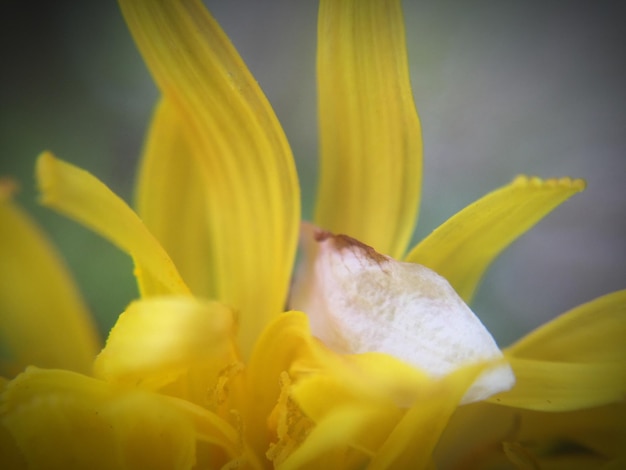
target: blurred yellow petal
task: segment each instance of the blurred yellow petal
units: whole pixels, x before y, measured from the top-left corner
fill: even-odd
[[[188,290],[169,257],[158,242],[128,205],[91,174],[70,164],[55,158],[52,154],[45,152],[39,158],[37,164],[37,179],[42,195],[41,200],[43,204],[56,210],[83,224],[109,240],[134,258],[136,266],[136,274],[143,295],[170,294],[187,294]]]
[[[626,455],[626,402],[574,411],[554,412],[528,410],[482,402],[461,407],[456,410],[438,445],[435,456],[439,468],[510,468],[510,461],[503,451],[504,443],[516,454],[513,458],[525,458],[537,462],[540,469],[559,468],[581,468],[572,466],[568,467],[565,463],[586,463],[582,468],[605,468],[606,464]]]
[[[307,436],[305,441],[280,465],[280,470],[295,470],[305,468],[320,469],[328,456],[332,457],[327,463],[333,468],[364,468],[365,459],[363,457],[359,466],[348,467],[344,459],[354,459],[345,448],[349,444],[354,433],[361,429],[366,422],[372,422],[371,417],[363,407],[353,406],[346,406],[335,409],[323,420],[315,426]],[[332,453],[337,450],[341,452]]]
[[[551,361],[578,361],[582,362],[617,361],[626,369],[626,290],[621,290],[601,297],[575,308],[538,328],[505,350],[508,356]]]
[[[282,130],[269,104],[227,37],[199,1],[173,2],[162,0],[150,2],[122,0],[120,4],[127,23],[144,58],[164,96],[176,107],[184,124],[188,147],[197,158],[197,168],[207,192],[207,210],[197,216],[207,218],[211,235],[206,241],[211,256],[210,277],[215,283],[214,297],[240,310],[239,344],[245,356],[249,355],[255,340],[268,321],[283,310],[295,253],[299,220],[299,189],[292,155]]]
[[[103,382],[68,371],[35,369],[31,367],[7,385],[0,399],[0,414],[3,424],[13,437],[30,468],[79,468],[102,469],[121,468],[188,469],[194,464],[196,439],[193,423],[168,402],[164,397],[137,390],[124,391],[118,390]]]
[[[266,327],[255,346],[246,369],[246,386],[247,390],[245,416],[248,426],[246,430],[248,442],[259,455],[263,455],[268,447],[270,437],[267,431],[267,420],[272,411],[281,392],[280,376],[285,372],[289,370],[293,361],[297,359],[315,362],[313,344],[316,340],[310,335],[307,318],[302,312],[288,312],[279,316]]]
[[[569,178],[543,180],[535,177],[531,178],[519,176],[508,185],[492,192],[470,205],[446,221],[415,247],[406,257],[406,261],[427,266],[446,278],[466,302],[470,302],[485,271],[496,257],[516,239],[528,230],[552,210],[576,193],[582,191],[586,184],[581,180],[573,180]]]
[[[234,336],[234,322],[232,312],[224,306],[214,302],[199,301],[191,297],[156,297],[132,303],[120,317],[110,334],[107,343],[94,364],[94,374],[110,382],[127,383],[149,388],[158,388],[174,380],[184,371],[197,364],[203,364],[223,355],[231,346],[231,341]]]
[[[206,188],[200,174],[197,162],[193,157],[189,142],[184,135],[184,123],[177,111],[168,100],[162,99],[156,108],[146,146],[140,165],[136,196],[138,213],[144,223],[158,240],[172,259],[186,283],[195,295],[209,298],[213,291],[210,266],[212,261],[208,247],[209,231],[207,216]]]
[[[481,370],[483,366],[471,366],[459,370],[439,381],[431,382],[431,386],[425,391],[425,396],[420,398],[407,412],[390,434],[377,453],[368,468],[372,470],[381,469],[428,469],[432,467],[432,459],[433,451],[454,410],[458,407],[460,400]]]
[[[418,209],[421,186],[422,146],[420,126],[411,91],[408,69],[404,30],[400,1],[356,0],[343,1],[323,0],[320,5],[318,28],[318,53],[317,57],[320,142],[321,147],[320,180],[315,220],[316,224],[335,233],[346,234],[374,247],[377,251],[399,258],[403,256],[413,231]]]
[[[345,408],[347,413],[363,413],[355,424],[344,430],[346,442],[367,453],[372,454],[380,447],[402,415],[405,409],[416,401],[422,392],[428,388],[432,380],[412,367],[390,356],[377,353],[368,353],[352,356],[336,356],[334,361],[327,361],[316,371],[295,364],[291,373],[300,379],[293,385],[291,394],[303,412],[319,425],[337,419],[336,412]]]
[[[487,400],[494,403],[520,408],[549,411],[569,411],[603,405],[620,401],[626,394],[626,365],[622,363],[579,363],[553,362],[542,360],[530,360],[510,357],[509,362],[514,372],[517,383],[512,390],[491,397]]]
[[[0,339],[11,356],[10,361],[20,368],[29,364],[52,368],[63,368],[84,373],[90,372],[93,361],[100,347],[96,329],[69,273],[53,247],[35,224],[11,199],[11,184],[7,181],[0,181],[0,257],[2,265],[0,272]],[[4,374],[9,375],[8,371],[0,371]]]
[[[489,401],[522,408],[551,411],[566,411],[602,405],[620,401],[626,394],[626,295],[626,290],[609,294],[582,305],[562,315],[540,327],[504,351],[517,377],[517,384],[511,391],[494,396]]]

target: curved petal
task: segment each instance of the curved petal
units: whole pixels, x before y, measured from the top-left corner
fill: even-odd
[[[570,411],[619,402],[626,394],[626,363],[579,363],[553,362],[545,360],[534,360],[511,357],[509,363],[513,369],[518,384],[511,390],[488,398],[489,402],[520,408],[545,411]]]
[[[184,137],[184,122],[170,101],[162,99],[155,111],[148,138],[138,174],[136,200],[138,214],[154,236],[157,238],[174,262],[184,280],[195,295],[208,298],[215,290],[209,267],[212,261],[208,243],[210,235],[207,214],[206,187],[200,174],[197,162],[193,157],[189,140]]]
[[[511,391],[491,397],[490,401],[520,408],[549,411],[566,411],[593,407],[621,401],[626,394],[626,348],[624,341],[626,334],[626,289],[606,295],[573,309],[540,327],[504,351],[517,377],[517,384]]]
[[[276,404],[281,392],[280,376],[289,370],[293,361],[297,359],[315,361],[312,357],[314,340],[310,333],[306,316],[300,312],[287,312],[279,316],[266,327],[255,346],[246,370],[246,404],[247,440],[257,454],[262,455],[268,449],[270,436],[267,431],[267,420]]]
[[[421,164],[422,153],[421,130],[410,87],[403,22],[400,1],[356,0],[343,1],[325,0],[320,3],[318,30],[318,52],[317,58],[320,142],[321,148],[319,193],[315,219],[316,224],[335,233],[346,234],[374,247],[378,251],[399,259],[404,253],[415,225],[421,187]]]
[[[626,437],[626,402],[576,411],[552,412],[528,410],[482,402],[458,408],[452,418],[438,445],[435,456],[439,468],[512,468],[511,463],[503,451],[503,445],[512,445],[517,458],[530,457],[540,469],[561,468],[605,468],[606,462],[625,455],[624,444]],[[578,462],[578,466],[571,466],[568,461]]]
[[[175,2],[163,0],[148,2],[122,0],[120,4],[127,23],[144,58],[164,96],[176,107],[184,123],[185,135],[198,161],[198,171],[206,188],[207,209],[203,215],[209,222],[211,237],[206,241],[212,261],[207,268],[212,270],[210,277],[215,284],[214,294],[219,300],[231,305],[241,312],[239,343],[244,355],[248,356],[257,337],[267,322],[283,310],[296,247],[299,218],[299,190],[292,155],[283,132],[265,97],[224,33],[198,0]]]
[[[508,356],[529,359],[547,360],[551,361],[610,362],[620,361],[626,370],[626,290],[621,290],[598,298],[575,308],[538,328],[504,350]]]
[[[107,343],[94,364],[94,374],[110,382],[133,384],[155,389],[173,381],[186,370],[195,365],[211,362],[215,358],[223,357],[225,352],[231,347],[231,339],[234,335],[234,319],[231,311],[218,303],[199,301],[192,297],[156,297],[132,303],[120,317],[110,333]],[[226,364],[219,364],[216,369],[222,368]]]
[[[30,468],[145,468],[182,469],[191,468],[194,462],[196,437],[193,423],[168,402],[167,398],[138,390],[119,390],[103,382],[73,372],[58,370],[43,370],[30,367],[9,383],[0,397],[0,414],[4,425],[13,437]]]
[[[79,168],[55,158],[50,152],[44,152],[37,161],[37,181],[42,193],[41,200],[42,204],[51,207],[88,227],[101,235],[132,256],[135,262],[137,278],[143,295],[172,294],[187,294],[189,291],[166,252],[128,205],[101,182],[91,174]]]
[[[100,348],[97,331],[69,273],[54,248],[35,224],[11,199],[10,183],[0,181],[0,258],[2,266],[0,275],[0,338],[18,369],[30,364],[42,367],[67,369],[89,374],[94,359]]]
[[[469,366],[451,374],[440,381],[432,383],[425,398],[418,400],[407,412],[388,437],[372,460],[369,468],[373,470],[377,469],[398,468],[428,469],[432,467],[432,457],[434,448],[466,390],[476,378],[483,366]]]
[[[280,465],[281,470],[295,470],[305,468],[324,468],[324,462],[332,468],[364,468],[367,461],[363,456],[359,459],[359,455],[353,455],[346,450],[354,434],[360,431],[367,423],[372,421],[369,411],[357,406],[347,406],[335,409],[332,413],[314,427],[307,436],[305,441]],[[347,461],[353,461],[351,466]]]
[[[552,210],[573,195],[583,190],[585,185],[582,180],[573,180],[569,178],[543,180],[533,177],[519,176],[508,185],[492,192],[470,205],[446,221],[415,247],[406,257],[406,261],[421,264],[432,269],[447,279],[466,302],[470,302],[485,271],[494,259],[517,238],[528,230]]]

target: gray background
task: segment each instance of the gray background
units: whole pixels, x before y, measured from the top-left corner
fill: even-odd
[[[415,241],[422,238],[453,213],[519,174],[585,177],[589,189],[570,200],[504,253],[488,272],[473,307],[503,345],[551,317],[592,298],[626,286],[626,190],[626,96],[623,89],[626,76],[624,15],[619,1],[557,2],[522,1],[418,2],[404,1],[413,89],[423,128],[425,152],[423,200]],[[52,2],[36,6],[15,0],[3,3],[1,42],[3,63],[0,79],[0,174],[14,176],[23,184],[19,199],[48,232],[65,256],[104,332],[136,294],[130,260],[94,234],[36,204],[32,170],[36,155],[45,148],[91,171],[130,202],[134,173],[143,137],[157,93],[129,36],[115,2]],[[315,85],[316,2],[232,0],[207,2],[263,88],[283,125],[297,160],[303,188],[305,217],[310,216],[315,189],[317,143]]]

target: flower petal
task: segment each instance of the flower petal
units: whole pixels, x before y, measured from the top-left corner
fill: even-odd
[[[434,382],[428,392],[427,397],[421,398],[408,411],[391,433],[371,462],[369,469],[405,468],[424,469],[431,468],[433,450],[454,411],[468,388],[475,380],[482,368],[482,365],[463,368],[457,371],[438,382]]]
[[[110,333],[107,343],[94,364],[94,374],[110,382],[125,383],[155,389],[173,381],[186,370],[195,365],[202,364],[224,356],[231,346],[231,339],[234,335],[234,322],[232,312],[218,303],[201,301],[186,297],[156,297],[132,303],[120,317]],[[220,369],[225,364],[219,364]]]
[[[13,437],[30,468],[145,468],[182,469],[191,468],[194,462],[196,438],[193,423],[168,402],[167,398],[138,390],[118,390],[103,382],[73,372],[58,370],[43,370],[30,367],[8,384],[0,398],[0,414],[3,424]]]
[[[43,367],[68,369],[84,373],[90,373],[93,361],[100,347],[96,329],[69,273],[54,248],[35,224],[11,199],[10,183],[0,180],[0,257],[2,264],[0,275],[0,339],[6,347],[18,370],[29,364]]]
[[[517,380],[517,385],[511,390],[489,398],[489,402],[520,408],[547,411],[569,411],[593,407],[621,401],[626,394],[626,363],[572,363],[525,359],[510,357],[509,361]]]
[[[259,455],[263,455],[269,446],[269,436],[267,430],[267,418],[275,406],[281,391],[280,377],[284,372],[289,370],[294,360],[299,359],[303,361],[308,360],[315,363],[314,355],[315,349],[313,345],[315,341],[310,333],[306,316],[300,312],[288,312],[279,316],[266,327],[255,346],[246,370],[246,387],[247,391],[246,404],[247,440],[250,445]]]
[[[516,458],[531,458],[540,469],[561,468],[610,468],[603,465],[620,455],[625,456],[624,444],[626,437],[626,402],[581,410],[562,412],[552,412],[528,410],[482,402],[458,408],[452,418],[438,445],[435,456],[439,468],[513,468],[503,452],[503,445],[511,445]],[[579,466],[568,465],[567,458],[577,461]]]
[[[626,290],[621,290],[598,298],[575,308],[538,328],[506,349],[507,355],[520,358],[571,362],[575,361],[586,362],[605,361],[609,362],[620,361],[626,369]]]
[[[626,395],[626,347],[624,341],[626,334],[626,289],[599,298],[578,307],[540,327],[504,351],[518,379],[516,387],[509,391],[492,397],[490,401],[520,408],[550,411],[561,411],[574,410],[618,402]]]
[[[421,187],[422,144],[420,126],[410,87],[403,22],[400,1],[356,0],[345,1],[325,0],[320,3],[318,30],[318,53],[317,57],[320,137],[321,152],[319,193],[315,219],[317,225],[333,232],[346,234],[374,247],[377,251],[399,258],[403,256],[415,225]]]
[[[332,466],[328,468],[365,468],[366,459],[362,457],[359,465],[350,465],[343,459],[357,460],[358,456],[351,455],[346,449],[353,435],[363,428],[365,424],[373,422],[369,412],[362,407],[352,406],[344,406],[333,410],[327,417],[315,426],[307,436],[305,441],[280,465],[281,470],[295,470],[303,468],[322,468],[326,458],[328,464]],[[333,455],[334,450],[337,454]]]
[[[37,180],[42,193],[41,202],[70,217],[98,233],[132,256],[135,262],[136,272],[142,295],[171,294],[185,294],[189,291],[168,255],[129,206],[101,182],[91,174],[70,164],[57,159],[50,152],[44,152],[37,161]]]
[[[207,215],[206,188],[199,172],[198,163],[193,157],[189,142],[184,135],[184,122],[170,101],[162,99],[155,111],[148,139],[139,170],[136,199],[138,213],[153,235],[157,238],[174,262],[184,280],[195,295],[209,298],[215,290],[209,267],[212,262],[207,242],[210,236]]]
[[[494,259],[517,238],[533,226],[552,210],[574,194],[583,190],[585,185],[583,181],[568,178],[544,180],[519,176],[509,185],[492,192],[467,207],[440,226],[414,248],[406,257],[406,261],[421,264],[432,269],[447,279],[466,302],[470,302],[485,271]]]
[[[164,0],[149,2],[125,0],[120,2],[124,16],[142,54],[164,96],[176,107],[183,121],[188,143],[198,161],[198,172],[202,177],[207,193],[207,210],[198,216],[207,218],[212,236],[206,241],[212,261],[207,268],[213,270],[210,277],[215,283],[215,297],[241,311],[239,343],[245,357],[249,355],[254,342],[266,323],[283,309],[295,252],[299,218],[299,191],[293,158],[285,137],[269,104],[227,37],[199,1],[173,2]]]

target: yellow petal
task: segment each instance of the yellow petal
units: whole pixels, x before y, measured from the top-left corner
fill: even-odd
[[[250,358],[246,372],[246,386],[247,390],[245,415],[248,425],[246,429],[247,440],[251,446],[259,455],[263,455],[268,448],[270,437],[267,432],[267,418],[276,404],[281,390],[280,378],[282,374],[290,369],[292,362],[298,358],[315,362],[311,357],[313,353],[312,344],[315,340],[311,337],[306,316],[299,312],[288,312],[279,316],[266,327],[259,339]]]
[[[435,456],[439,468],[514,468],[503,453],[503,444],[513,445],[511,449],[518,459],[530,458],[536,462],[541,469],[557,468],[604,468],[603,464],[625,454],[626,430],[626,402],[582,410],[563,412],[548,412],[521,409],[482,402],[458,408],[452,418],[438,445]],[[564,464],[560,467],[552,466],[570,460],[587,463],[587,466],[573,467]]]
[[[363,464],[349,467],[344,459],[354,459],[346,449],[354,433],[361,429],[366,422],[371,422],[371,415],[361,407],[353,406],[347,406],[335,409],[332,413],[314,427],[305,440],[280,466],[281,470],[309,468],[321,468],[330,453],[333,457],[328,463],[335,468],[364,468]],[[333,455],[332,451],[340,451]],[[360,460],[365,463],[365,458]]]
[[[150,2],[122,0],[121,5],[124,16],[142,54],[164,96],[175,106],[183,122],[188,147],[197,158],[197,171],[206,189],[207,210],[196,216],[206,218],[212,236],[206,241],[212,261],[208,268],[215,283],[215,297],[240,311],[239,343],[244,355],[248,356],[255,340],[266,323],[283,309],[295,252],[299,218],[299,191],[293,158],[285,137],[269,104],[232,45],[214,20],[197,0],[185,2],[158,1]]]
[[[184,135],[184,122],[170,102],[162,98],[155,111],[143,157],[140,164],[136,198],[138,214],[154,236],[157,238],[174,262],[186,283],[194,294],[203,297],[210,297],[215,290],[209,278],[211,259],[208,246],[209,230],[206,214],[207,209],[206,190],[199,172],[197,161],[193,157],[189,142]]]
[[[91,174],[72,165],[57,159],[51,153],[45,152],[39,158],[37,164],[37,177],[42,196],[41,200],[44,205],[51,207],[81,223],[103,236],[133,257],[136,267],[136,274],[143,295],[155,295],[160,293],[177,294],[187,294],[188,290],[169,257],[138,217],[127,204],[113,193],[101,182]]]
[[[626,335],[626,290],[609,294],[582,305],[543,325],[505,350],[517,378],[517,385],[511,391],[492,397],[491,401],[521,408],[551,411],[573,410],[597,406],[619,401],[626,395],[626,346],[624,342]]]
[[[103,382],[68,371],[56,370],[42,370],[31,367],[7,385],[1,397],[0,414],[4,425],[13,437],[30,468],[82,468],[99,469],[122,468],[187,469],[194,464],[196,439],[193,423],[168,402],[166,398],[138,390],[120,391]]]
[[[621,290],[601,297],[575,308],[540,327],[506,349],[507,355],[521,358],[558,361],[579,362],[620,361],[626,370],[626,290]]]
[[[343,409],[347,413],[357,416],[357,421],[344,430],[343,444],[349,444],[367,454],[372,455],[378,450],[402,415],[406,406],[413,404],[428,386],[431,380],[412,367],[390,356],[376,353],[367,353],[358,355],[338,357],[334,364],[327,362],[325,368],[312,371],[297,364],[292,369],[292,374],[299,378],[292,388],[291,395],[303,412],[319,425],[326,426],[326,422],[338,419]]]
[[[483,366],[471,366],[455,372],[438,382],[434,382],[429,389],[425,392],[426,396],[417,401],[408,411],[391,433],[371,462],[370,469],[426,469],[431,468],[433,450],[454,411],[457,407],[466,390],[475,379]]]
[[[544,360],[534,360],[511,357],[509,361],[517,380],[516,386],[511,390],[489,398],[489,402],[526,409],[549,411],[567,411],[593,407],[618,402],[626,395],[626,363],[580,363],[552,362]]]
[[[42,367],[61,368],[87,373],[91,370],[92,363],[100,347],[96,329],[69,273],[53,247],[35,224],[11,199],[9,183],[0,181],[0,258],[3,264],[0,273],[0,340],[11,355],[11,359],[19,369],[30,364]]]
[[[422,144],[420,126],[410,87],[403,22],[400,1],[356,0],[345,1],[323,0],[320,5],[318,28],[318,53],[317,57],[320,137],[321,153],[318,202],[315,219],[316,224],[325,229],[357,238],[380,252],[399,258],[404,254],[415,224],[421,187]]]
[[[132,303],[120,317],[110,334],[107,343],[94,364],[94,374],[110,382],[127,383],[149,388],[157,388],[173,381],[184,372],[195,365],[203,364],[223,355],[229,349],[234,333],[234,323],[231,311],[218,303],[199,301],[191,297],[156,297]]]
[[[519,176],[508,185],[492,192],[470,205],[446,221],[415,247],[406,257],[406,261],[422,264],[434,270],[447,279],[466,302],[470,302],[484,273],[494,259],[517,238],[528,230],[552,210],[573,195],[583,190],[585,185],[582,180],[573,180],[569,178],[543,180],[533,177]]]

